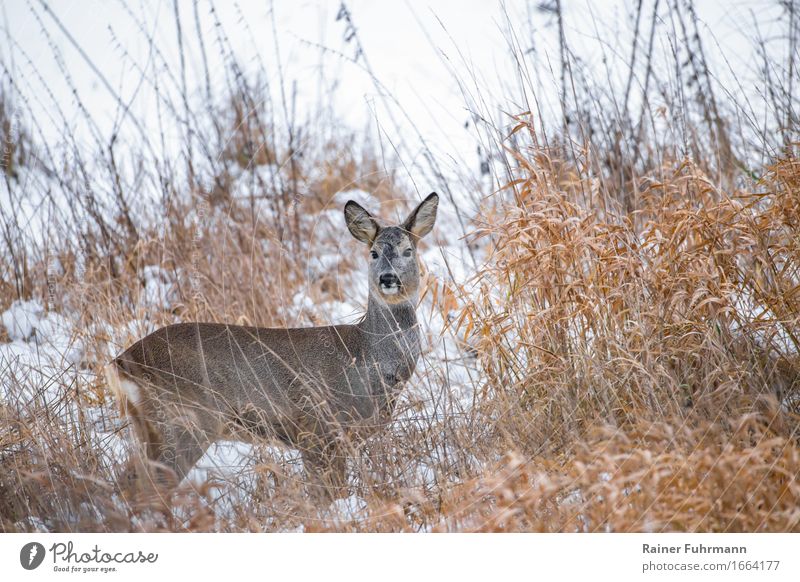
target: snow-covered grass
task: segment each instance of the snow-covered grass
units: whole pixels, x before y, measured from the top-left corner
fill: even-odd
[[[288,102],[269,95],[292,84],[263,78],[238,62],[221,23],[206,44],[226,66],[212,88],[182,89],[151,38],[152,71],[141,69],[141,90],[157,112],[145,125],[121,102],[115,116],[121,132],[105,136],[76,91],[77,121],[62,119],[59,143],[49,141],[62,109],[47,120],[17,115],[32,98],[21,79],[1,88],[0,119],[6,145],[0,211],[0,531],[534,531],[798,530],[800,323],[800,175],[796,152],[796,97],[783,90],[794,73],[791,63],[769,68],[765,103],[738,102],[706,63],[694,10],[671,4],[653,8],[651,27],[678,21],[683,32],[665,31],[668,66],[660,66],[638,33],[622,76],[608,87],[561,45],[559,63],[516,45],[509,50],[518,85],[484,88],[476,77],[452,79],[464,94],[480,165],[432,151],[419,128],[410,140],[386,128],[414,123],[396,100],[389,125],[376,110],[377,135],[341,126],[325,100],[301,122]],[[129,344],[161,326],[182,321],[214,321],[263,326],[323,325],[358,321],[367,299],[365,250],[346,233],[341,207],[352,198],[388,221],[397,221],[431,189],[441,197],[436,230],[421,243],[422,290],[418,309],[423,355],[388,427],[349,452],[347,495],[328,505],[308,495],[300,454],[268,438],[252,444],[216,442],[184,482],[169,492],[126,480],[136,441],[102,377],[102,367]],[[509,38],[536,37],[530,23],[507,22]],[[539,103],[557,103],[556,119],[543,118]],[[557,93],[539,101],[546,74]],[[88,127],[89,141],[76,138],[75,123]],[[762,124],[755,109],[776,113]],[[376,77],[375,92],[393,101]],[[688,79],[672,77],[689,66]],[[346,43],[360,40],[353,28]]]
[[[142,499],[133,497],[118,480],[133,453],[133,436],[124,418],[120,418],[100,373],[105,362],[132,341],[164,323],[200,319],[227,319],[228,307],[245,304],[252,290],[240,287],[242,276],[228,256],[236,250],[227,247],[241,227],[238,212],[248,201],[234,201],[225,209],[205,209],[202,224],[194,216],[189,237],[180,223],[155,230],[156,258],[168,246],[173,258],[155,263],[146,251],[141,254],[143,263],[116,285],[98,284],[87,293],[85,280],[48,280],[49,309],[38,299],[15,301],[1,314],[8,341],[0,345],[0,377],[4,389],[2,400],[9,422],[42,422],[42,415],[29,415],[40,404],[51,430],[74,440],[72,447],[92,447],[93,468],[79,468],[112,492],[100,508],[89,497],[48,517],[15,519],[13,527],[27,528],[26,523],[53,530],[85,527],[86,520],[105,520],[110,510],[131,529],[230,529],[249,528],[289,531],[335,527],[358,527],[368,513],[370,491],[393,489],[434,495],[440,480],[465,453],[456,442],[447,443],[453,425],[466,421],[477,383],[477,362],[463,351],[464,343],[457,330],[445,324],[457,315],[452,291],[466,284],[465,251],[447,208],[441,209],[441,230],[434,243],[422,246],[422,265],[427,268],[419,310],[424,351],[418,373],[405,394],[394,427],[355,453],[350,469],[352,495],[327,507],[311,507],[305,493],[303,467],[298,452],[267,441],[257,447],[234,442],[215,443],[179,488],[167,510],[141,509]],[[301,325],[355,322],[362,315],[366,302],[366,252],[351,242],[344,225],[342,203],[353,198],[392,220],[392,209],[409,206],[400,196],[381,199],[360,189],[348,189],[298,217],[306,238],[293,262],[277,275],[266,260],[249,276],[273,279],[274,294],[291,300],[236,322]],[[77,464],[73,448],[59,453],[45,448],[14,469],[18,473],[49,471],[59,454],[69,455],[69,462]],[[268,242],[275,233],[275,225],[262,216]],[[439,440],[416,449],[412,442],[422,438]],[[269,291],[261,291],[263,306],[270,303]]]

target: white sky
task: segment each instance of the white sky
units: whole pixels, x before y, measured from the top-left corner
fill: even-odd
[[[505,18],[501,4],[486,1],[386,2],[355,0],[348,2],[371,69],[415,123],[435,153],[452,166],[475,163],[475,137],[464,125],[470,118],[464,98],[447,66],[469,85],[474,74],[475,85],[497,115],[500,107],[512,114],[522,103],[508,103],[509,92],[503,85],[516,82],[507,48]],[[269,2],[215,3],[215,9],[241,62],[253,72],[263,66],[276,89],[280,61],[286,79],[297,84],[298,107],[332,100],[331,108],[339,121],[356,129],[381,124],[393,140],[406,140],[405,155],[414,155],[417,139],[395,107],[390,108],[403,127],[395,134],[384,103],[362,68],[318,49],[318,44],[354,56],[355,46],[344,42],[345,24],[336,21],[339,2],[303,0],[274,2],[278,36],[273,36]],[[37,1],[12,0],[3,4],[2,58],[48,138],[55,139],[63,126],[56,110],[62,109],[73,132],[82,137],[87,131],[63,68],[67,70],[77,93],[103,132],[110,132],[117,108],[115,99]],[[172,1],[128,3],[112,1],[70,0],[54,3],[53,12],[126,103],[130,101],[135,116],[150,128],[155,128],[154,88],[148,84],[154,68],[162,65],[127,10],[139,18],[177,77],[179,66],[174,11]],[[703,41],[717,63],[723,64],[722,54],[743,78],[749,77],[756,62],[751,39],[753,14],[757,15],[765,37],[780,32],[777,1],[733,2],[706,0],[697,2],[698,13],[705,24]],[[569,45],[594,69],[601,73],[603,51],[611,61],[624,62],[630,51],[633,2],[564,0]],[[507,6],[523,49],[537,43],[539,59],[559,61],[552,17],[530,8],[540,2],[507,2]],[[198,47],[192,2],[179,2],[186,51],[190,90],[202,87],[203,71]],[[200,1],[199,13],[211,62],[211,84],[220,88],[224,83],[224,67],[215,48],[214,27],[207,2]],[[557,86],[551,78],[536,90],[552,95]],[[524,23],[530,17],[536,32],[532,40]],[[662,41],[658,49],[665,54],[673,49]],[[327,90],[335,80],[338,89],[332,93]],[[170,139],[182,139],[176,131]],[[138,67],[148,68],[144,77]]]

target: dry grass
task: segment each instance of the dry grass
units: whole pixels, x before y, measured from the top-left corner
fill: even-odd
[[[446,392],[447,375],[426,365],[393,428],[354,453],[352,486],[367,505],[348,519],[307,499],[296,461],[277,458],[273,449],[257,450],[253,468],[192,491],[186,487],[167,500],[121,491],[114,481],[119,469],[87,435],[95,435],[97,420],[64,414],[70,401],[81,406],[106,401],[105,387],[92,380],[67,374],[50,379],[62,391],[64,402],[41,399],[8,401],[3,408],[3,529],[11,531],[42,522],[55,531],[198,530],[414,531],[424,529],[451,531],[798,531],[798,363],[795,339],[797,320],[798,163],[791,158],[775,164],[755,191],[722,192],[689,163],[677,164],[669,181],[643,180],[643,209],[632,216],[589,210],[577,201],[581,186],[541,151],[520,156],[520,175],[475,234],[492,240],[493,252],[468,295],[442,282],[430,285],[437,293],[432,309],[449,311],[457,294],[461,313],[452,323],[481,365],[473,408],[446,398],[434,415],[425,406]],[[286,270],[280,287],[270,290],[275,264],[248,247],[259,237],[239,236],[216,225],[207,228],[229,233],[206,248],[208,258],[194,264],[203,284],[179,295],[173,311],[155,312],[150,326],[184,317],[236,321],[269,324],[282,321],[269,300],[300,284],[305,273]],[[117,325],[138,315],[124,300],[138,269],[126,275],[98,275],[95,283],[80,281],[87,329],[104,320]],[[152,251],[144,243],[137,251],[140,264],[182,265],[190,253],[192,241],[176,222]],[[122,430],[109,402],[100,406],[112,430]],[[237,279],[251,284],[222,290],[213,282]],[[434,475],[419,477],[421,465]],[[240,224],[227,213],[225,223]]]
[[[524,113],[508,129],[484,126],[491,192],[480,192],[477,179],[457,185],[467,193],[458,214],[468,228],[463,241],[479,259],[468,284],[427,272],[420,310],[429,347],[389,429],[352,452],[351,489],[363,505],[345,510],[317,505],[307,496],[298,459],[267,440],[253,448],[252,461],[163,498],[118,482],[130,434],[98,374],[109,357],[157,326],[192,319],[268,326],[329,323],[333,308],[351,302],[363,267],[355,243],[343,243],[338,193],[357,188],[369,192],[386,217],[415,197],[406,181],[387,169],[386,155],[340,128],[298,124],[238,72],[220,25],[215,43],[231,63],[223,98],[194,107],[179,93],[158,93],[165,111],[187,112],[187,147],[174,155],[146,146],[132,163],[124,162],[129,144],[77,144],[64,128],[64,150],[32,139],[41,128],[21,129],[10,104],[23,93],[13,82],[3,88],[0,125],[14,155],[2,164],[10,207],[1,210],[0,312],[19,299],[38,299],[47,313],[70,316],[70,341],[83,346],[78,361],[0,359],[0,531],[716,531],[799,531],[800,501],[800,173],[790,92],[767,91],[777,116],[789,118],[775,138],[739,139],[733,130],[745,104],[715,100],[707,61],[696,49],[692,79],[672,79],[676,94],[652,95],[672,69],[656,66],[651,43],[633,47],[646,77],[626,83],[624,109],[583,75],[564,43],[558,81],[572,92],[560,94],[563,117],[550,127]],[[29,189],[42,190],[49,223],[40,239],[19,219]],[[673,41],[700,44],[695,16],[675,5]],[[679,117],[683,140],[656,130],[657,96]],[[643,86],[641,111],[627,110],[629,86]],[[446,192],[434,156],[427,150],[431,185]],[[25,173],[48,176],[43,185],[18,180]],[[532,57],[514,46],[512,55],[523,68]],[[451,245],[461,234],[445,233],[438,240]],[[26,339],[33,355],[44,338]],[[468,212],[466,200],[483,202]],[[326,252],[334,262],[315,263]]]
[[[667,179],[642,179],[642,211],[621,215],[584,208],[579,199],[591,189],[541,151],[519,156],[521,177],[510,186],[514,193],[479,234],[497,241],[489,267],[479,274],[480,293],[463,311],[461,323],[470,333],[488,379],[481,395],[498,436],[514,451],[495,472],[481,478],[467,495],[459,526],[490,530],[585,531],[796,531],[800,526],[797,504],[798,448],[798,275],[798,165],[794,157],[779,161],[766,172],[756,191],[724,192],[688,161],[673,166]]]

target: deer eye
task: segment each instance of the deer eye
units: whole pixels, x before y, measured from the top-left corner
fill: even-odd
[[[370,255],[372,259],[376,259],[378,258],[378,254],[375,250],[371,250],[370,253]]]
[[[406,257],[411,257],[412,255],[412,251],[411,249],[407,249],[403,252],[403,256]]]

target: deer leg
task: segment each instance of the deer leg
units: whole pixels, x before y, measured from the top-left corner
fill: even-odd
[[[330,501],[347,496],[347,460],[345,448],[333,438],[327,439],[316,438],[313,443],[301,449],[304,463],[304,468],[308,479],[307,486],[312,497]]]
[[[164,406],[152,411],[147,417],[154,420],[145,427],[146,431],[139,430],[143,437],[148,472],[157,485],[169,487],[179,484],[203,455],[211,443],[209,425],[214,420],[200,409],[180,415],[167,413]]]
[[[166,437],[153,460],[167,467],[175,473],[178,482],[184,478],[205,452],[210,443],[204,433],[198,430],[193,430],[182,425],[182,424],[167,426]]]

